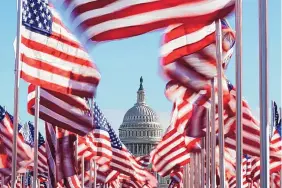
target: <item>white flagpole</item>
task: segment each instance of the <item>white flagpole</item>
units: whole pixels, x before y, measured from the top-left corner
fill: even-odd
[[[280,188],[282,188],[282,169],[280,169]],[[282,107],[279,108],[280,116],[278,117],[282,118]],[[282,121],[282,120],[281,119],[281,121]]]
[[[211,187],[214,188],[216,187],[216,181],[215,176],[216,172],[215,159],[216,139],[215,124],[215,96],[214,77],[211,81],[211,85],[212,89],[211,94],[212,95],[211,98],[211,177],[210,175],[211,181]]]
[[[186,187],[189,187],[189,184],[191,180],[191,173],[190,175],[191,171],[191,164],[188,163],[186,166],[187,177],[186,180]]]
[[[38,132],[39,116],[40,98],[40,87],[38,86],[36,86],[36,91],[35,96],[36,94],[35,101],[35,111],[34,118],[35,116],[34,123],[34,159],[33,176],[33,188],[36,188],[37,186],[37,185],[38,167],[37,169],[38,165]]]
[[[194,186],[194,172],[195,174],[194,167],[195,163],[194,158],[194,153],[191,152],[190,155],[190,181],[189,179],[190,186],[188,187],[193,188]]]
[[[208,161],[206,160],[205,159],[205,154],[207,150],[205,148],[207,147],[205,147],[206,145],[205,140],[206,139],[202,138],[202,145],[201,156],[200,160],[201,168],[201,173],[200,178],[201,176],[200,184],[201,182],[201,188],[205,188],[205,163]],[[208,123],[207,125],[209,125]]]
[[[206,175],[206,187],[209,188],[210,186],[210,177],[209,179],[210,175],[210,146],[211,148],[210,139],[210,109],[208,109],[207,123],[206,134],[206,141],[205,146],[206,150],[205,154],[206,152],[206,159],[205,163],[206,165],[205,164],[206,168],[205,166],[206,173],[205,171]]]
[[[267,32],[267,0],[259,0],[259,48],[260,76],[259,74],[260,88],[259,92],[260,94],[260,134],[260,154],[261,152],[260,158],[261,166],[260,172],[260,177],[261,187],[270,187],[269,182],[269,138],[268,115],[268,54],[267,49],[268,45]]]
[[[242,174],[242,156],[243,152],[242,151],[242,0],[236,0],[236,21],[235,25],[236,29],[236,78],[236,187],[243,187],[242,180],[243,179]]]
[[[225,188],[225,177],[224,152],[224,131],[223,112],[223,106],[222,77],[222,34],[221,21],[217,19],[216,24],[216,49],[217,69],[217,75],[218,95],[218,111],[219,131],[219,157],[220,177],[220,187]]]
[[[89,185],[90,183],[90,188],[93,188],[93,174],[94,168],[93,170],[94,166],[93,168],[93,162],[91,158],[89,162],[90,167],[89,170],[90,174]]]
[[[23,181],[22,180],[23,176],[21,174],[20,176],[20,188],[24,187],[23,186]]]
[[[5,177],[2,173],[1,178],[1,187],[4,188]]]
[[[85,180],[84,173],[85,172],[84,167],[84,155],[82,155],[81,162],[81,178],[82,176],[81,181],[81,188],[84,188],[84,184]]]
[[[93,175],[94,177],[94,188],[96,188],[97,184],[97,171],[98,167],[95,160],[93,161],[94,169]]]
[[[26,174],[25,172],[23,175],[23,188],[26,188],[25,184]]]
[[[18,125],[18,115],[19,117],[18,111],[19,99],[20,71],[19,69],[20,65],[20,53],[21,33],[22,14],[21,10],[22,4],[22,0],[17,0],[17,35],[16,48],[16,52],[15,71],[14,69],[15,74],[14,93],[14,111],[13,118],[14,116],[13,123],[13,142],[12,161],[12,188],[16,188],[16,182],[17,170],[16,166],[17,162],[17,145]]]
[[[183,187],[188,187],[189,185],[188,183],[187,185],[187,180],[189,177],[189,176],[188,172],[189,174],[188,169],[188,165],[190,164],[187,164],[185,165],[183,171],[184,169],[183,180]]]
[[[194,167],[194,187],[197,188],[198,186],[198,172],[199,168],[198,163],[198,153],[195,152],[193,155]]]
[[[75,148],[75,164],[76,168],[79,168],[78,163],[78,142],[79,136],[76,134]]]
[[[199,151],[197,154],[197,187],[201,187],[201,154]]]
[[[201,187],[201,154],[199,151],[197,154],[197,187]]]

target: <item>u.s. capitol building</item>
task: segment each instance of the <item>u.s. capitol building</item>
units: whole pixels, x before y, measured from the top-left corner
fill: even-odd
[[[121,140],[130,151],[133,155],[138,156],[148,155],[151,151],[161,140],[163,132],[159,119],[157,115],[152,108],[147,105],[145,101],[145,92],[143,86],[143,80],[141,76],[140,80],[140,84],[139,88],[137,92],[137,101],[132,108],[127,111],[120,126],[119,131],[119,136]],[[157,176],[159,184],[159,188],[167,188],[170,180],[169,177],[164,178]]]

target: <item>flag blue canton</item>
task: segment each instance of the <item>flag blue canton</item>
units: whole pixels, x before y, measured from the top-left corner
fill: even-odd
[[[222,28],[227,29],[225,28],[230,28],[229,24],[226,19],[221,19]]]
[[[32,123],[30,122],[27,123],[28,127],[27,131],[23,131],[23,133],[22,133],[26,142],[28,142],[26,143],[32,147],[34,147],[34,127]],[[38,138],[38,147],[42,146],[45,142],[44,138],[43,137],[39,131],[38,135],[39,133]]]
[[[122,150],[122,143],[107,120],[102,113],[98,106],[96,102],[94,102],[94,124],[96,129],[102,129],[108,132],[110,137],[111,142],[111,146],[114,148]]]
[[[12,123],[13,123],[13,116],[4,109],[4,107],[0,106],[0,121],[2,121],[6,114],[6,112],[9,117]],[[22,127],[22,125],[20,124],[18,124],[18,132]]]
[[[276,129],[278,132],[281,138],[282,135],[281,134],[281,118],[279,122],[276,126]]]
[[[234,87],[230,81],[228,80],[227,79],[228,90],[230,91],[234,89]]]
[[[246,154],[244,154],[244,156],[246,159],[250,159],[251,157]]]
[[[48,6],[48,0],[23,0],[22,17],[22,23],[26,28],[31,30],[32,31],[40,33],[47,36],[51,35],[52,29],[52,14]]]
[[[1,106],[0,107],[0,120],[1,122],[4,118],[6,113],[5,109]]]
[[[273,105],[274,111],[274,117],[275,125],[279,124],[279,115],[278,108],[276,103],[275,101]]]
[[[231,28],[227,20],[226,19],[222,19],[221,21],[222,27],[222,29],[231,29]],[[235,41],[233,37],[229,37],[228,40],[230,43],[230,44],[229,48],[233,48],[235,44]],[[226,35],[229,36],[231,35]]]
[[[26,186],[30,186],[31,185],[31,181],[32,175],[31,177],[31,172],[26,172],[25,184]]]

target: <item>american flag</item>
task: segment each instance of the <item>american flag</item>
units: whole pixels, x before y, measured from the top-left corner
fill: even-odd
[[[275,132],[276,130],[281,137],[281,123],[282,117],[281,117],[280,116],[278,110],[278,108],[276,102],[274,102],[274,124]],[[282,113],[281,115],[282,116]]]
[[[12,159],[12,155],[13,137],[13,116],[11,116],[1,105],[0,108],[0,133],[0,138],[4,146],[6,154],[8,155],[10,159]],[[32,150],[31,149],[24,141],[23,137],[19,134],[17,140],[17,149],[18,147],[17,154],[17,162],[18,170],[25,170],[26,167],[32,162],[33,154]],[[20,128],[21,126],[22,125],[18,126]],[[19,169],[19,167],[21,168],[23,169]]]
[[[147,170],[139,164],[138,163],[135,158],[127,149],[122,143],[111,126],[109,122],[105,119],[106,122],[104,125],[104,129],[108,132],[110,140],[112,152],[112,159],[110,163],[110,168],[126,175],[133,178],[137,181],[144,182],[148,181],[149,183],[153,183],[155,180]],[[97,103],[95,101],[94,106],[94,113],[95,111],[99,112]],[[98,125],[100,123],[96,122],[95,121],[95,125]],[[105,121],[104,120],[104,119],[100,119],[101,120]],[[98,122],[100,120],[98,119],[97,119]]]
[[[274,102],[273,106],[274,110],[274,124],[277,125],[279,124],[280,119],[277,105],[275,101]]]
[[[59,127],[77,134],[83,136],[91,132],[94,128],[91,117],[85,112],[89,112],[89,108],[86,102],[83,98],[73,95],[63,94],[53,91],[42,88],[40,88],[40,102],[39,115],[40,119]],[[28,102],[27,107],[30,114],[34,115],[35,103],[35,85],[29,85],[28,90]]]
[[[57,139],[58,147],[56,152],[58,153],[56,163],[56,167],[62,169],[59,169],[62,173],[60,178],[57,178],[57,182],[61,180],[62,179],[64,179],[64,186],[72,188],[76,188],[80,187],[81,182],[79,181],[76,167],[75,166],[75,157],[74,155],[75,151],[75,147],[74,143],[76,140],[76,135],[66,130],[61,129],[57,127]]]
[[[259,121],[257,121],[253,115],[251,110],[246,100],[243,99],[242,102],[242,127],[243,125],[242,133],[243,141],[242,145],[243,153],[252,156],[260,156],[260,132]],[[233,112],[229,113],[226,115],[225,122],[227,121],[229,122],[225,124],[226,139],[225,137],[225,146],[231,149],[235,150],[236,148],[236,115],[234,112],[235,111],[233,108]],[[271,145],[270,146],[270,157],[280,159],[282,155],[282,151],[275,148]],[[233,85],[229,82],[230,93],[231,101],[230,103],[236,104],[236,88],[232,86]],[[218,121],[216,121],[217,126],[218,125]]]
[[[185,86],[190,87],[196,90],[200,90],[210,86],[210,79],[216,76],[217,72],[216,67],[216,51],[215,22],[207,24],[199,24],[194,26],[182,24],[170,26],[166,30],[163,37],[163,43],[161,47],[161,70],[164,76],[170,80],[174,80],[177,81]],[[235,42],[234,32],[231,28],[226,20],[222,18],[223,40],[222,38],[223,47],[223,60],[222,65],[225,70],[232,55]]]
[[[171,181],[170,186],[168,187],[173,188],[180,188],[183,183],[184,169],[183,167],[179,167],[181,168],[177,168],[172,171],[170,175]]]
[[[21,78],[28,82],[41,87],[63,93],[77,95],[83,97],[93,97],[100,79],[100,75],[96,68],[93,64],[88,54],[81,46],[75,38],[64,26],[59,15],[52,6],[49,5],[48,0],[23,0],[22,15],[21,52]]]
[[[43,175],[43,176],[47,177],[48,173],[47,154],[46,152],[45,141],[41,133],[39,131],[38,140],[38,170],[41,176]],[[22,134],[24,138],[25,142],[33,148],[34,148],[34,127],[32,123],[31,122],[27,122],[29,123],[25,124],[20,131]]]
[[[141,188],[144,186],[138,181],[133,179],[129,176],[122,174],[120,174],[118,178],[122,188]]]
[[[190,159],[190,152],[194,150],[200,149],[200,138],[195,138],[187,136],[187,124],[192,115],[193,104],[201,105],[204,107],[209,107],[209,98],[206,97],[206,92],[204,91],[197,92],[190,88],[183,86],[176,81],[172,80],[167,84],[166,93],[167,97],[174,103],[174,106],[170,124],[162,140],[151,154],[152,158],[153,169],[158,172],[161,176],[165,176],[170,174],[172,170],[188,163]]]
[[[27,172],[25,178],[25,187],[28,188],[32,188],[32,173],[31,172]]]
[[[57,141],[55,128],[54,126],[50,124],[45,122],[46,141],[46,149],[47,159],[49,170],[49,183],[50,187],[55,188],[56,186],[56,161]]]
[[[11,160],[7,154],[5,150],[5,147],[1,139],[0,141],[0,174],[2,174],[4,176],[9,176],[11,173]]]
[[[142,166],[144,167],[148,167],[150,163],[150,157],[152,156],[148,155],[143,155],[145,156],[140,156],[136,157],[136,161]]]
[[[99,166],[97,170],[97,178],[96,176],[97,183],[105,184],[110,183],[116,180],[120,173],[116,171],[111,169],[105,168],[103,166]],[[88,169],[86,169],[85,176],[85,183],[86,185],[90,184],[90,168]],[[92,166],[92,171],[94,170],[94,166]],[[80,176],[81,178],[81,173]],[[92,178],[93,180],[93,177]]]
[[[94,0],[88,0],[84,1],[78,0],[64,0],[67,14],[73,15],[73,19],[72,22],[75,27],[82,28],[82,33],[88,40],[97,41],[102,41],[126,38],[143,34],[172,24],[185,23],[192,25],[199,23],[208,23],[214,20],[224,17],[234,10],[235,0],[192,0],[188,2],[185,0],[174,1],[176,0],[149,0],[127,1],[118,0],[114,1]]]
[[[83,137],[79,137],[78,140],[78,154],[80,158],[83,154],[86,160],[94,159],[99,166],[107,164],[109,164],[112,158],[112,150],[111,145],[110,134],[111,128],[110,130],[109,124],[107,120],[104,116],[96,102],[94,102],[93,107],[93,119],[95,127],[94,131],[93,131],[89,134]]]
[[[260,158],[258,157],[251,157],[251,171],[250,178],[251,178],[253,182],[259,183],[260,175]],[[281,168],[282,168],[281,163],[281,159],[279,160],[275,160],[271,159],[269,160],[270,164],[270,168],[269,166],[270,171],[270,175],[274,173],[279,173]]]

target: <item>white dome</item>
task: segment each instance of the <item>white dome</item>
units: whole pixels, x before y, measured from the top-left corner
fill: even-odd
[[[132,143],[132,142],[134,138],[134,142],[147,143],[156,143],[160,141],[162,136],[162,130],[161,126],[159,122],[159,119],[155,111],[151,108],[145,103],[145,93],[142,84],[143,80],[141,76],[139,89],[137,92],[137,103],[131,108],[127,111],[123,119],[123,121],[119,129],[119,135],[121,139],[124,143]]]
[[[125,117],[124,115],[123,123],[129,123],[133,122],[136,123],[153,122],[157,122],[159,121],[157,115],[148,105],[144,104],[138,104],[138,103],[136,104],[126,112]]]

